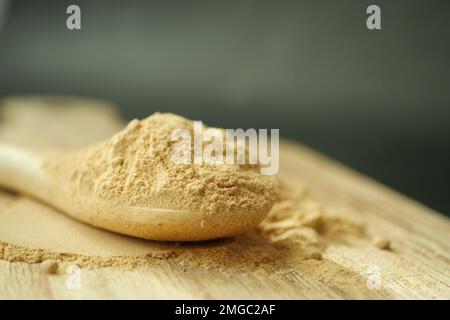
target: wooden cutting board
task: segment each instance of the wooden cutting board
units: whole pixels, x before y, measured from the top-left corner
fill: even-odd
[[[168,259],[154,265],[127,271],[108,269],[81,269],[81,287],[76,289],[67,287],[69,275],[64,273],[51,274],[44,272],[42,266],[17,262],[12,263],[0,260],[0,298],[13,299],[315,299],[369,298],[373,299],[450,299],[450,220],[444,216],[330,159],[298,143],[285,141],[281,147],[281,165],[280,176],[285,180],[301,183],[308,186],[315,198],[328,205],[344,208],[358,213],[368,226],[370,232],[391,239],[392,251],[380,250],[374,247],[341,245],[330,246],[324,254],[324,259],[339,266],[358,276],[364,288],[356,292],[347,290],[345,281],[333,274],[326,274],[319,279],[298,267],[294,268],[287,263],[285,272],[267,277],[241,273],[231,274],[222,269],[187,268]],[[373,287],[374,275],[381,281],[381,286]],[[258,263],[253,260],[242,263]]]

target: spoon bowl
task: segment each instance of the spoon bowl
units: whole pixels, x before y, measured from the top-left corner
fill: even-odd
[[[215,239],[233,236],[244,232],[258,225],[266,215],[267,211],[257,211],[243,214],[221,213],[223,212],[206,213],[184,210],[161,208],[129,206],[120,199],[108,201],[91,197],[81,196],[71,193],[66,183],[60,183],[61,179],[57,179],[47,174],[43,167],[47,155],[3,144],[0,144],[0,186],[17,192],[26,194],[50,205],[76,219],[94,226],[100,228],[131,236],[147,239],[163,241],[198,241]]]

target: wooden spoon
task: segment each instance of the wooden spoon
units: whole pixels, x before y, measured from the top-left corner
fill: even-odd
[[[60,210],[74,218],[97,227],[140,238],[165,241],[198,241],[228,237],[242,233],[258,225],[267,214],[268,210],[235,215],[218,212],[213,214],[207,213],[144,207],[134,207],[124,206],[122,201],[102,201],[93,197],[80,197],[70,193],[68,186],[70,182],[66,177],[56,178],[47,174],[43,167],[43,163],[51,157],[47,155],[0,143],[0,185],[8,189],[31,196]],[[65,179],[63,184],[61,179]]]

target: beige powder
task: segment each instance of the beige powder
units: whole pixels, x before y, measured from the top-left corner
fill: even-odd
[[[391,242],[390,240],[383,237],[376,236],[372,241],[373,245],[382,250],[390,250],[391,248]]]
[[[47,170],[57,178],[69,176],[70,180],[70,194],[93,197],[106,201],[115,201],[120,198],[121,204],[129,206],[196,211],[207,213],[236,214],[244,215],[248,212],[268,212],[276,199],[276,180],[271,177],[261,176],[255,166],[191,164],[175,164],[172,160],[173,143],[171,139],[171,133],[178,129],[188,129],[193,134],[193,121],[174,115],[157,113],[142,121],[134,120],[122,131],[109,140],[82,153],[68,153],[56,159],[51,159],[46,166]]]
[[[346,212],[340,212],[332,208],[328,208],[322,204],[312,199],[306,187],[298,185],[280,184],[280,199],[274,206],[267,218],[263,221],[259,227],[263,235],[267,237],[272,241],[276,242],[288,239],[295,239],[299,241],[303,241],[309,244],[319,244],[321,240],[326,239],[338,238],[342,236],[352,235],[358,237],[364,236],[364,225],[358,218]]]

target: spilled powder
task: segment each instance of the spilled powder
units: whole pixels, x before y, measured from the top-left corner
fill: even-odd
[[[3,211],[0,235],[9,239],[0,242],[0,259],[16,262],[41,263],[49,259],[53,263],[73,264],[88,268],[111,267],[125,270],[154,263],[159,260],[171,260],[175,263],[180,263],[208,268],[230,268],[234,270],[249,271],[266,266],[267,270],[281,269],[285,262],[284,256],[295,251],[296,256],[305,259],[322,260],[322,254],[330,242],[348,237],[364,237],[364,226],[354,221],[351,216],[330,211],[311,199],[304,187],[280,184],[280,198],[268,216],[257,229],[247,234],[230,239],[200,243],[175,244],[154,242],[136,239],[96,229],[73,220],[45,206],[19,196],[14,200],[8,199],[16,204],[8,210]],[[25,225],[21,225],[18,216],[9,213],[15,211],[21,212],[24,220],[28,218],[25,212],[20,210],[31,206],[35,206],[33,214],[37,219],[33,224],[34,233]],[[33,241],[39,235],[43,238],[36,242],[42,247],[33,248]],[[15,226],[14,234],[7,232],[8,227]],[[82,234],[78,238],[68,233],[71,228],[74,234]],[[61,240],[61,232],[68,235]],[[4,201],[6,197],[0,197],[0,203]],[[245,266],[241,264],[243,258],[246,262]]]
[[[259,228],[262,234],[274,242],[278,242],[291,239],[311,245],[321,245],[325,239],[337,239],[343,236],[353,236],[360,237],[364,236],[364,224],[354,216],[344,212],[340,212],[335,209],[329,208],[318,202],[312,199],[306,187],[298,185],[291,185],[281,184],[279,200],[274,206],[268,216],[261,224]]]
[[[376,236],[372,241],[373,245],[378,248],[382,250],[390,250],[391,248],[391,242],[389,239],[382,237]]]
[[[57,274],[59,266],[58,262],[50,259],[48,260],[44,260],[40,265],[41,268],[45,273],[50,274]]]

